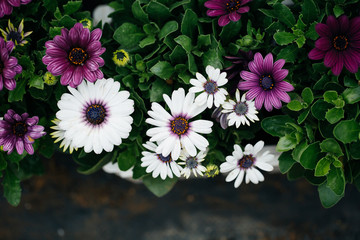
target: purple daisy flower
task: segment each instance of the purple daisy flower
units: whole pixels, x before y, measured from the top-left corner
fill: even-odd
[[[18,60],[14,57],[9,55],[10,54],[14,48],[14,44],[12,41],[8,42],[5,42],[3,38],[0,37],[0,90],[2,90],[4,85],[6,89],[10,90],[14,90],[16,87],[16,82],[14,78],[18,73],[19,75],[22,71],[22,67],[18,64]]]
[[[10,155],[16,147],[17,154],[22,155],[24,148],[27,153],[31,155],[35,152],[32,145],[34,143],[34,139],[37,139],[45,135],[44,128],[43,126],[37,125],[39,118],[36,116],[29,118],[29,113],[23,113],[22,115],[16,114],[14,110],[9,109],[5,115],[3,120],[0,120],[0,145],[3,145],[3,150],[8,152]]]
[[[43,63],[47,65],[47,70],[55,76],[61,75],[60,83],[65,86],[69,85],[74,88],[81,84],[84,78],[90,82],[94,82],[98,79],[103,79],[103,72],[98,68],[104,66],[104,60],[99,56],[105,52],[105,48],[102,47],[99,40],[101,37],[102,33],[101,29],[96,29],[91,32],[88,28],[84,28],[81,23],[77,23],[69,30],[65,28],[61,30],[61,35],[55,36],[53,40],[47,41],[45,44],[46,48],[46,55],[42,58]]]
[[[319,60],[324,58],[324,66],[331,68],[334,75],[340,75],[344,65],[351,73],[357,73],[360,62],[360,17],[356,17],[349,21],[348,16],[343,15],[337,19],[333,16],[328,16],[326,23],[327,24],[319,23],[315,26],[316,32],[321,36],[315,43],[315,48],[309,52],[308,57],[313,60]]]
[[[282,101],[287,103],[291,100],[289,96],[286,92],[294,90],[294,87],[290,83],[283,81],[288,74],[288,69],[282,69],[285,63],[285,59],[280,59],[274,63],[272,54],[270,53],[266,55],[265,60],[260,53],[256,53],[254,57],[254,61],[251,61],[248,66],[251,72],[247,71],[243,71],[239,74],[244,81],[239,82],[238,87],[241,90],[249,90],[246,94],[246,99],[251,100],[255,98],[255,106],[259,111],[262,107],[263,103],[267,111],[272,111],[273,107],[279,110],[282,106],[281,100]]]
[[[241,14],[244,13],[248,12],[251,8],[248,6],[243,6],[252,0],[209,0],[204,3],[204,6],[208,8],[207,15],[211,17],[220,16],[219,20],[218,21],[219,26],[223,26],[227,25],[231,21],[235,22],[239,20],[241,18]]]
[[[5,15],[10,15],[12,13],[13,7],[20,7],[20,5],[25,5],[31,2],[31,0],[0,0],[0,18],[1,18]]]

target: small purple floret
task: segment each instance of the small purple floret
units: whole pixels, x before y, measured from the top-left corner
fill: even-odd
[[[9,55],[10,54],[14,48],[14,44],[12,41],[6,42],[5,42],[3,38],[0,37],[0,92],[4,87],[9,90],[14,90],[16,87],[16,82],[14,78],[16,75],[21,73],[22,71],[22,67],[18,64],[18,60],[14,57]]]
[[[20,7],[20,5],[25,5],[31,2],[31,0],[0,0],[0,18],[1,18],[5,15],[10,15],[12,13],[13,9],[13,7]]]

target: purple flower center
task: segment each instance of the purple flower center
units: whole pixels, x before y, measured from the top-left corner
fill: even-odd
[[[348,46],[349,43],[347,38],[344,36],[342,35],[338,35],[340,36],[336,36],[333,40],[333,44],[334,48],[340,51],[345,50]]]
[[[7,39],[12,41],[16,44],[19,44],[21,42],[22,38],[21,34],[18,32],[12,31],[11,30],[7,36]]]
[[[254,161],[255,163],[255,159],[251,154],[249,155],[244,155],[243,158],[239,159],[238,161],[238,165],[242,168],[247,169],[253,166]]]
[[[72,48],[70,52],[69,53],[68,58],[72,64],[73,63],[75,65],[81,65],[87,60],[88,56],[88,54],[81,48]]]
[[[15,136],[20,137],[24,136],[27,132],[27,127],[25,123],[21,122],[16,122],[13,126],[13,130],[12,128],[14,135],[17,135]]]
[[[89,122],[94,125],[98,125],[102,123],[105,119],[106,115],[106,111],[104,107],[101,105],[97,104],[93,104],[89,106],[86,111],[86,118],[88,121]]]
[[[169,155],[165,157],[161,154],[157,154],[158,159],[163,162],[166,163],[168,163],[172,161],[171,155],[169,153]]]
[[[244,102],[238,102],[234,107],[234,112],[238,115],[245,115],[247,113],[248,109],[248,105]]]
[[[171,121],[170,126],[171,124],[171,131],[176,134],[180,136],[181,135],[187,132],[187,131],[189,127],[188,121],[184,118],[182,117],[178,117]]]
[[[190,169],[197,168],[198,164],[197,160],[195,159],[197,158],[192,157],[188,157],[186,160],[186,166]]]
[[[215,81],[209,80],[204,84],[204,88],[205,92],[207,92],[209,94],[215,94],[218,90],[217,83]]]
[[[268,76],[263,75],[260,79],[260,85],[265,91],[273,89],[274,85],[274,82],[271,76],[272,75],[266,75]]]
[[[237,0],[228,0],[228,2],[226,4],[226,9],[228,12],[229,13],[233,12],[239,9],[241,5],[241,1]]]

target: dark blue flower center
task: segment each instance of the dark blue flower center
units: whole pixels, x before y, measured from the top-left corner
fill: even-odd
[[[194,157],[188,157],[186,160],[186,166],[190,169],[196,168],[198,166],[198,162],[197,161]]]
[[[89,122],[94,125],[98,125],[102,123],[105,119],[106,115],[106,111],[104,107],[101,105],[97,104],[93,104],[89,106],[86,111],[86,118],[88,121]]]
[[[171,128],[171,131],[176,134],[180,136],[181,135],[187,132],[187,131],[189,127],[188,121],[184,118],[182,117],[178,117],[173,120],[172,120],[170,124]]]
[[[125,54],[123,52],[119,51],[117,52],[116,53],[116,58],[121,61],[125,58]]]
[[[70,52],[69,53],[68,57],[69,61],[75,65],[81,65],[87,60],[88,56],[87,52],[85,51],[81,48],[72,48]]]
[[[165,157],[161,154],[157,154],[158,159],[165,163],[168,163],[172,161],[172,159],[170,153],[169,155]]]
[[[268,76],[263,75],[260,79],[260,85],[265,91],[273,89],[274,85],[274,82],[271,76],[272,75],[266,75]]]
[[[239,9],[241,5],[241,1],[239,0],[228,0],[226,4],[226,9],[228,13],[234,12],[235,11]]]
[[[27,127],[25,123],[21,122],[16,122],[13,126],[13,130],[12,128],[14,135],[17,135],[15,136],[20,137],[24,136],[27,132]]]
[[[255,159],[251,154],[249,155],[244,155],[243,158],[242,158],[238,160],[238,165],[242,168],[247,169],[253,166],[253,164],[255,160]]]
[[[21,34],[19,32],[11,31],[10,32],[7,36],[7,40],[11,40],[12,41],[16,44],[19,44],[21,42],[22,38]]]
[[[204,85],[204,89],[206,93],[207,92],[209,94],[213,94],[217,92],[218,90],[217,83],[211,80],[207,81]]]
[[[346,37],[342,35],[340,35],[336,36],[333,40],[333,44],[334,48],[340,51],[345,50],[348,46],[349,43],[347,38]]]
[[[247,113],[248,109],[248,105],[244,102],[238,102],[234,107],[234,112],[238,115],[245,115]]]

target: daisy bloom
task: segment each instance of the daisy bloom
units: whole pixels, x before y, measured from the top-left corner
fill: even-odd
[[[10,0],[0,0],[0,18],[1,18],[5,15],[10,15],[12,13],[13,9],[13,7],[20,7],[20,5],[25,5],[31,2],[31,0],[16,0],[18,1]]]
[[[200,164],[205,160],[206,153],[203,151],[199,151],[199,153],[194,157],[190,156],[186,151],[182,151],[180,156],[181,162],[179,162],[179,165],[183,165],[186,166],[182,169],[181,174],[185,176],[188,180],[192,172],[196,178],[198,173],[201,177],[206,170],[206,169],[207,168]]]
[[[160,153],[161,154],[155,153],[158,146],[154,143],[149,141],[145,144],[143,144],[144,147],[150,151],[143,151],[142,153],[143,157],[141,159],[142,163],[141,164],[142,167],[146,167],[146,172],[148,173],[152,173],[152,178],[156,178],[160,175],[161,179],[165,180],[167,178],[165,177],[173,178],[173,174],[174,175],[180,178],[181,174],[182,167],[178,165],[173,158],[169,155],[165,156]]]
[[[55,124],[55,126],[49,127],[54,130],[57,130],[51,133],[50,134],[52,138],[56,138],[57,139],[53,142],[56,143],[60,141],[61,141],[60,146],[60,148],[63,148],[63,152],[65,152],[69,147],[69,151],[71,155],[74,150],[77,151],[77,150],[76,146],[75,148],[71,140],[65,138],[64,134],[66,132],[59,127],[60,120],[59,119],[55,119],[51,122]]]
[[[249,12],[250,8],[249,6],[243,6],[252,0],[209,0],[204,3],[205,8],[206,7],[210,9],[208,10],[207,11],[207,15],[211,17],[220,16],[218,20],[218,24],[219,26],[223,26],[227,25],[231,21],[235,22],[241,19],[241,14],[248,12]]]
[[[283,79],[288,75],[288,69],[282,69],[285,63],[285,59],[280,59],[274,63],[272,54],[270,53],[266,55],[265,60],[260,53],[256,53],[254,57],[254,61],[251,61],[248,66],[251,71],[241,71],[240,76],[246,81],[240,81],[237,87],[241,90],[249,90],[246,94],[246,100],[251,100],[255,98],[255,105],[256,109],[261,110],[263,103],[267,111],[272,111],[273,107],[279,110],[282,106],[281,101],[288,103],[291,100],[289,96],[286,92],[294,90],[294,87]]]
[[[45,43],[46,53],[42,60],[45,65],[47,65],[47,70],[55,76],[61,76],[60,81],[62,85],[68,85],[71,87],[75,88],[82,83],[84,78],[90,82],[94,82],[98,79],[103,78],[103,72],[98,68],[104,66],[104,60],[99,56],[106,51],[101,46],[100,40],[102,33],[101,29],[96,29],[90,32],[89,28],[84,28],[81,23],[77,23],[70,30],[63,28],[60,35],[55,36],[53,40],[48,41]]]
[[[117,51],[113,52],[113,60],[116,65],[122,67],[126,65],[129,61],[130,60],[129,55],[125,50],[121,49],[119,50],[115,50]]]
[[[201,74],[197,72],[196,75],[196,79],[190,79],[190,83],[194,86],[189,89],[189,92],[197,93],[200,92],[202,93],[196,97],[195,102],[200,105],[207,104],[207,108],[212,108],[213,104],[218,107],[224,102],[228,93],[225,89],[218,87],[225,85],[228,81],[226,77],[226,72],[220,73],[220,69],[216,69],[210,65],[206,67],[206,72],[208,76],[208,80]]]
[[[77,89],[68,86],[70,93],[64,93],[57,105],[60,109],[56,114],[56,118],[60,121],[57,125],[59,131],[63,131],[63,136],[65,143],[72,144],[74,148],[79,148],[83,147],[86,153],[93,151],[99,155],[104,149],[107,153],[113,151],[114,145],[118,146],[122,143],[122,139],[127,139],[132,128],[131,126],[133,119],[130,115],[134,110],[134,100],[128,99],[131,94],[127,91],[120,91],[120,83],[110,78],[98,80],[94,83],[85,81],[79,85]]]
[[[243,152],[239,145],[235,144],[234,149],[232,155],[226,157],[226,161],[220,165],[220,173],[229,173],[224,181],[229,182],[235,180],[234,185],[235,188],[238,188],[242,182],[245,175],[245,181],[247,185],[250,181],[255,184],[264,181],[264,177],[258,168],[265,171],[273,171],[273,166],[269,162],[273,160],[274,156],[267,151],[260,156],[258,154],[264,146],[264,141],[259,141],[253,146],[247,143]]]
[[[219,173],[219,167],[216,165],[212,163],[211,163],[206,166],[206,170],[205,175],[210,178],[210,177],[214,177],[218,175]]]
[[[10,108],[4,116],[3,120],[0,120],[0,145],[3,145],[3,150],[11,154],[15,148],[17,152],[20,156],[24,150],[30,155],[34,154],[34,150],[32,144],[34,143],[34,139],[37,139],[45,135],[44,128],[43,126],[37,125],[39,118],[36,116],[30,118],[28,113],[24,113],[20,115],[16,113]]]
[[[340,75],[344,65],[351,73],[357,73],[360,62],[360,17],[355,17],[350,21],[346,15],[342,15],[337,19],[333,16],[328,16],[326,24],[318,23],[315,27],[316,32],[321,36],[315,43],[315,48],[309,52],[308,57],[313,60],[317,60],[324,59],[324,66],[331,68],[334,75]]]
[[[44,83],[50,86],[54,85],[56,84],[58,80],[57,77],[56,77],[49,72],[46,72],[43,78],[44,78]]]
[[[254,102],[245,98],[246,94],[245,94],[240,98],[240,93],[238,89],[236,91],[236,102],[230,99],[230,100],[226,102],[222,105],[223,109],[222,112],[225,113],[229,113],[228,118],[227,116],[229,126],[236,124],[236,128],[238,128],[241,124],[243,125],[247,124],[249,127],[250,125],[249,119],[252,122],[259,121],[259,118],[255,115],[259,112],[256,111],[255,104]]]
[[[10,20],[8,22],[8,28],[6,28],[6,31],[2,29],[0,29],[5,41],[10,41],[14,42],[15,46],[20,45],[20,46],[24,46],[28,41],[23,39],[28,36],[32,33],[32,31],[23,33],[25,32],[23,31],[24,25],[24,18],[19,25],[18,29],[14,27]]]
[[[11,41],[9,42],[5,42],[3,38],[0,37],[0,90],[2,90],[4,85],[6,89],[10,90],[14,90],[16,87],[16,82],[14,78],[16,75],[21,73],[22,71],[22,67],[18,64],[18,60],[14,57],[10,55],[14,48],[14,43]]]
[[[146,118],[146,123],[156,126],[149,129],[146,134],[151,137],[150,141],[159,143],[156,149],[156,153],[167,157],[171,153],[172,159],[177,160],[180,154],[181,146],[188,152],[190,156],[195,156],[197,152],[196,148],[200,150],[205,151],[210,142],[198,133],[207,134],[211,133],[213,122],[206,120],[197,120],[190,122],[190,119],[198,115],[206,109],[206,105],[201,106],[195,103],[194,102],[195,94],[190,92],[185,96],[185,92],[183,88],[173,91],[171,100],[168,95],[163,94],[163,97],[171,112],[170,114],[160,105],[157,103],[152,103],[151,111],[147,111],[151,118]]]

